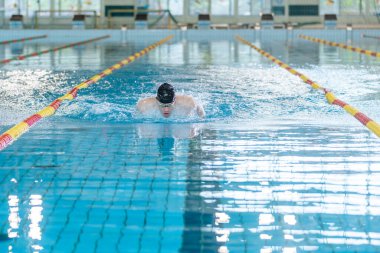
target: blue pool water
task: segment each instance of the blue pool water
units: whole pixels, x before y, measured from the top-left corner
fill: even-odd
[[[80,92],[75,100],[64,103],[54,116],[42,120],[0,154],[0,218],[0,252],[235,252],[380,252],[380,140],[341,108],[327,104],[323,95],[243,44],[227,35],[217,39],[184,38],[179,36]],[[0,66],[0,127],[1,133],[44,107],[76,85],[163,37],[156,36],[145,40],[107,40]],[[246,34],[245,38],[330,90],[338,97],[379,123],[380,119],[379,60],[340,49],[321,45],[288,36],[278,37]],[[178,119],[143,118],[136,114],[134,105],[141,98],[151,96],[161,82],[171,82],[179,93],[190,94],[203,104],[207,115],[205,119],[190,118]],[[1,59],[63,45],[61,41],[40,40],[17,45],[0,46]],[[350,42],[356,46],[380,52],[378,41],[356,37]],[[326,39],[347,43],[347,36],[343,33]]]

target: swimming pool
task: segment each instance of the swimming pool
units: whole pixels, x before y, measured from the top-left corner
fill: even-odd
[[[234,38],[238,34],[334,92],[337,97],[354,106],[376,121],[380,122],[379,59],[299,39],[297,31],[247,31],[201,32],[177,33],[174,39],[80,92],[75,100],[64,103],[54,116],[42,120],[0,154],[1,192],[1,234],[0,247],[2,252],[288,252],[380,252],[380,202],[379,198],[380,158],[379,139],[339,107],[328,105],[323,95]],[[0,106],[1,132],[38,111],[79,83],[171,33],[172,31],[158,32],[153,36],[131,33],[126,36],[114,36],[110,39],[4,65],[0,68]],[[136,115],[134,107],[139,98],[153,95],[157,86],[163,82],[173,83],[179,93],[191,94],[204,105],[207,119],[145,119]],[[350,39],[353,45],[379,52],[379,41],[361,38],[359,33],[348,36],[345,31],[305,31],[311,35],[345,43]],[[1,48],[3,58],[53,47],[71,40],[66,39],[32,41],[18,45],[6,45]]]

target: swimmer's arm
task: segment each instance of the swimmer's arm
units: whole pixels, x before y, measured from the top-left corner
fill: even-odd
[[[204,118],[205,116],[205,112],[203,106],[199,103],[192,97],[191,96],[187,96],[188,102],[190,105],[191,103],[192,108],[195,108],[198,116],[201,118]]]

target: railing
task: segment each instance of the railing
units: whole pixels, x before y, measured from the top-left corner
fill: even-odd
[[[37,29],[41,25],[40,22],[40,17],[42,17],[45,19],[60,20],[65,19],[70,21],[70,23],[64,24],[62,25],[68,26],[66,25],[71,25],[72,18],[73,18],[75,14],[82,14],[86,16],[87,19],[87,17],[91,17],[92,19],[92,23],[91,28],[97,28],[97,11],[93,10],[83,10],[79,11],[65,10],[42,10],[38,11],[35,11],[33,28]],[[54,22],[52,23],[48,23],[46,24],[50,26],[53,25],[61,25],[59,24],[54,24]]]
[[[133,14],[129,17],[134,19],[132,20],[135,20],[137,14],[142,13],[159,13],[160,15],[154,20],[148,24],[148,27],[151,28],[155,27],[162,18],[164,18],[165,14],[167,14],[169,19],[168,20],[168,24],[167,28],[170,29],[172,28],[171,24],[171,20],[172,21],[178,29],[180,27],[177,20],[175,18],[168,9],[163,10],[147,9],[130,9],[132,10],[124,9],[114,9],[108,11],[107,20],[107,28],[111,28],[112,21],[113,15],[111,14],[120,13],[124,13]]]

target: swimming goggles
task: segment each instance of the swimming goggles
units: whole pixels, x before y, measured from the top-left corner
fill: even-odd
[[[174,97],[173,102],[169,103],[162,103],[157,99],[158,104],[160,108],[169,108],[173,107],[175,100],[175,99]]]

